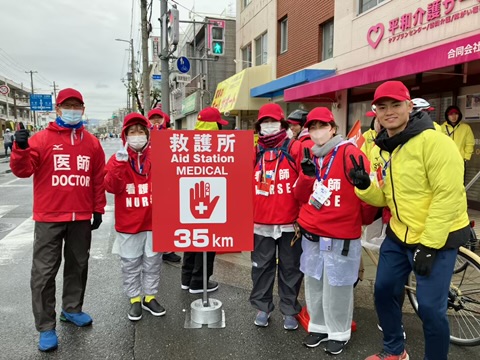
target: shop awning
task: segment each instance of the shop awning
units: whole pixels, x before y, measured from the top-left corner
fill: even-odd
[[[353,71],[330,77],[325,79],[302,85],[285,90],[284,96],[284,100],[288,102],[303,101],[313,100],[317,97],[337,91],[382,81],[398,78],[404,76],[420,73],[444,67],[451,66],[480,59],[480,33],[476,35],[461,39],[394,59]]]
[[[261,85],[251,89],[250,94],[253,97],[261,97],[272,98],[278,96],[283,96],[284,90],[292,87],[311,82],[330,76],[335,74],[335,70],[309,69],[305,69],[294,73],[272,81],[263,85]]]
[[[251,67],[243,70],[218,84],[212,104],[212,107],[216,107],[222,114],[227,112],[234,114],[242,110],[257,110],[268,101],[267,100],[250,97],[250,89],[268,82],[272,79],[271,73],[272,73],[270,65],[262,65],[260,66]]]

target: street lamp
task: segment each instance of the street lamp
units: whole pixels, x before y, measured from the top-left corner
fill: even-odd
[[[126,40],[117,38],[115,41],[125,42],[130,44],[131,54],[131,89],[130,87],[131,95],[132,111],[135,112],[137,111],[137,105],[135,97],[135,93],[133,90],[134,87],[136,87],[135,80],[135,68],[134,55],[133,38],[129,40]]]

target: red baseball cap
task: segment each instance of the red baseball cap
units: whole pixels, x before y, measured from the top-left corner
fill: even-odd
[[[79,100],[84,105],[84,101],[82,96],[80,92],[72,88],[67,88],[62,90],[58,93],[58,95],[56,101],[57,105],[61,104],[66,100],[72,98]]]
[[[307,116],[307,120],[305,123],[304,127],[308,129],[308,124],[314,121],[320,121],[325,123],[329,123],[333,121],[334,121],[334,117],[332,113],[328,108],[324,107],[317,107],[312,110],[311,110]]]
[[[376,113],[373,111],[367,111],[365,115],[368,117],[376,117]]]
[[[285,116],[281,106],[275,103],[268,103],[264,105],[259,109],[258,117],[258,121],[268,117],[272,118],[278,121],[284,120]]]
[[[148,112],[148,119],[149,119],[154,115],[158,115],[164,119],[165,123],[166,124],[170,123],[170,117],[159,108],[154,108]]]
[[[458,114],[459,114],[459,111],[455,108],[451,108],[453,109],[450,109],[447,115]]]
[[[213,107],[206,107],[199,112],[197,119],[201,121],[208,122],[216,122],[219,124],[224,125],[228,125],[228,121],[225,120],[221,118],[221,115],[218,109]]]
[[[377,87],[374,94],[374,100],[372,101],[372,105],[378,102],[380,99],[387,98],[393,99],[399,101],[411,100],[410,94],[408,90],[404,84],[400,81],[387,81]]]

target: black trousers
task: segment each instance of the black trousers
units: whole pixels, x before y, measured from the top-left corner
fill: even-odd
[[[294,236],[294,232],[284,232],[280,238],[276,240],[272,238],[254,234],[254,250],[251,254],[252,266],[252,278],[253,286],[250,297],[250,302],[254,308],[261,311],[270,312],[274,311],[273,296],[273,290],[277,269],[276,260],[277,246],[278,248],[278,290],[280,298],[280,310],[283,315],[295,315],[299,313],[302,307],[297,300],[303,278],[303,274],[300,270],[300,259],[302,251],[301,241],[296,241],[292,247],[291,242]]]
[[[181,281],[183,285],[185,285],[196,288],[199,288],[203,286],[203,252],[185,252],[183,257],[182,272],[182,277]],[[213,273],[214,261],[216,253],[214,252],[207,252],[207,281]]]
[[[77,313],[82,311],[84,297],[87,280],[89,252],[91,244],[91,224],[89,220],[82,221],[50,223],[40,222],[35,223],[31,277],[32,306],[37,331],[44,331],[55,329],[56,323],[55,301],[56,283],[55,279],[62,260],[62,247],[64,243],[64,264],[62,306],[66,312]]]

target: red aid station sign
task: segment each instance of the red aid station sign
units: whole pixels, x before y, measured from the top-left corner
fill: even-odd
[[[153,131],[152,135],[153,213],[153,249],[158,252],[181,251],[201,252],[206,251],[253,251],[253,195],[251,181],[253,174],[252,158],[253,136],[252,131]]]

